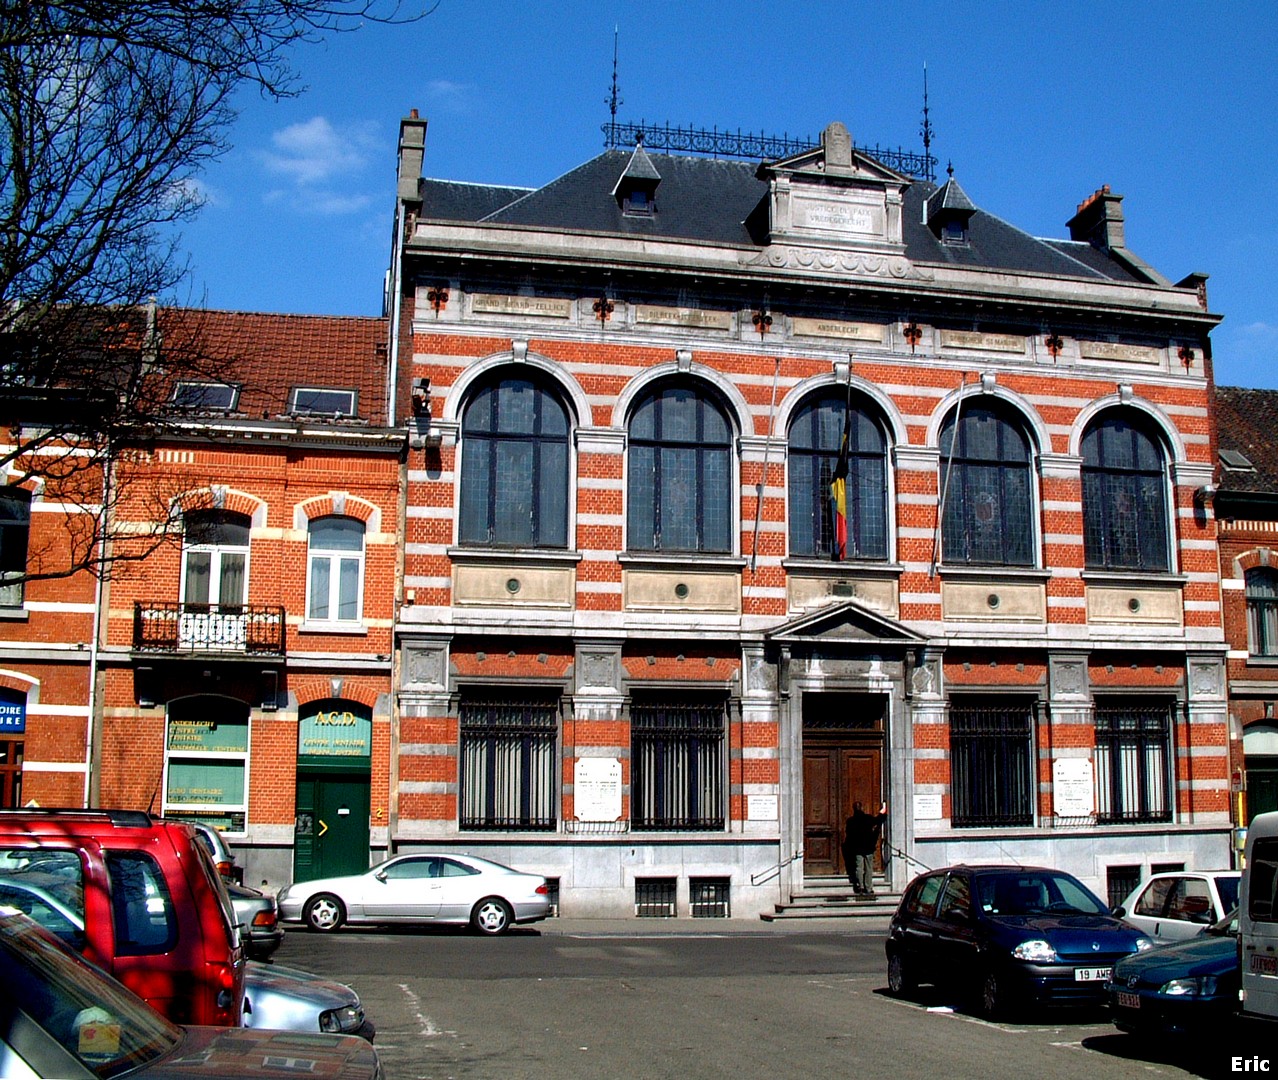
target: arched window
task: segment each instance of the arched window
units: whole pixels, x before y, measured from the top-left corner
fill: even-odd
[[[1248,627],[1248,652],[1254,656],[1278,656],[1278,573],[1267,567],[1256,567],[1245,572],[1245,593]]]
[[[887,558],[886,441],[879,423],[853,399],[850,409],[846,393],[834,392],[810,400],[799,409],[790,428],[788,456],[790,554],[879,560]],[[836,554],[836,515],[830,487],[841,460],[840,449],[846,427],[847,435],[845,494],[846,543],[842,552]]]
[[[940,479],[942,510],[942,560],[950,565],[1027,566],[1034,565],[1034,534],[1030,443],[1020,426],[997,404],[963,403],[946,421],[940,433]]]
[[[628,545],[633,551],[730,553],[732,548],[731,431],[726,415],[714,401],[689,384],[665,384],[641,400],[630,418],[628,458]]]
[[[1082,442],[1083,463],[1082,470],[1085,562],[1087,568],[1167,572],[1170,568],[1165,459],[1160,443],[1149,434],[1143,421],[1128,412],[1106,414],[1087,429]]]
[[[250,528],[250,519],[245,515],[225,510],[210,509],[190,511],[184,515],[183,564],[183,602],[186,606],[216,610],[237,610],[246,603]]]
[[[365,525],[357,519],[341,516],[327,516],[311,520],[308,532],[308,557],[307,622],[359,622],[362,613]]]
[[[558,397],[538,381],[522,376],[507,376],[479,390],[467,404],[462,422],[460,543],[510,547],[566,548],[568,532],[569,451],[569,415]]]

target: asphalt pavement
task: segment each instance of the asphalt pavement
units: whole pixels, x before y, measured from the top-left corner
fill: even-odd
[[[835,917],[807,917],[767,921],[757,918],[613,918],[553,917],[528,926],[546,936],[599,937],[641,937],[806,934],[886,934],[891,916],[886,914],[881,916]]]

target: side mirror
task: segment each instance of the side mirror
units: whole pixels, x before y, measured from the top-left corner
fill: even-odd
[[[373,876],[379,881],[385,883],[387,879],[386,871],[377,871]]]
[[[1125,917],[1127,913],[1125,909],[1121,904],[1112,909],[1111,914],[1116,918],[1121,919]]]

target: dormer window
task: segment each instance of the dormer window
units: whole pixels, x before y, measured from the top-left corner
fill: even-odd
[[[179,381],[175,386],[171,404],[178,409],[228,411],[234,409],[238,398],[239,388],[231,384],[208,382]]]
[[[978,210],[953,177],[952,165],[949,170],[949,180],[924,201],[924,222],[943,244],[959,246],[969,243],[969,221]]]
[[[653,204],[647,191],[642,189],[634,188],[627,193],[623,206],[623,211],[629,215],[637,215],[650,216],[653,211]]]
[[[640,143],[635,150],[612,192],[625,216],[652,216],[655,212],[655,195],[662,178]]]
[[[347,389],[343,390],[301,387],[295,387],[290,391],[289,412],[293,414],[316,414],[332,416],[355,416],[356,391]]]

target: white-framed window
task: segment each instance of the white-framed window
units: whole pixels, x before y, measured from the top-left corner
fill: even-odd
[[[0,607],[22,607],[24,602],[24,586],[21,580],[26,573],[30,518],[31,494],[23,488],[11,486],[0,489]]]
[[[309,544],[306,618],[309,623],[358,623],[362,617],[365,527],[358,519],[335,515],[315,519],[310,522],[308,540]]]
[[[182,609],[179,636],[182,643],[205,648],[241,648],[245,645],[247,587],[249,560],[250,519],[245,515],[223,510],[190,511],[184,517],[183,562],[181,599]]]

